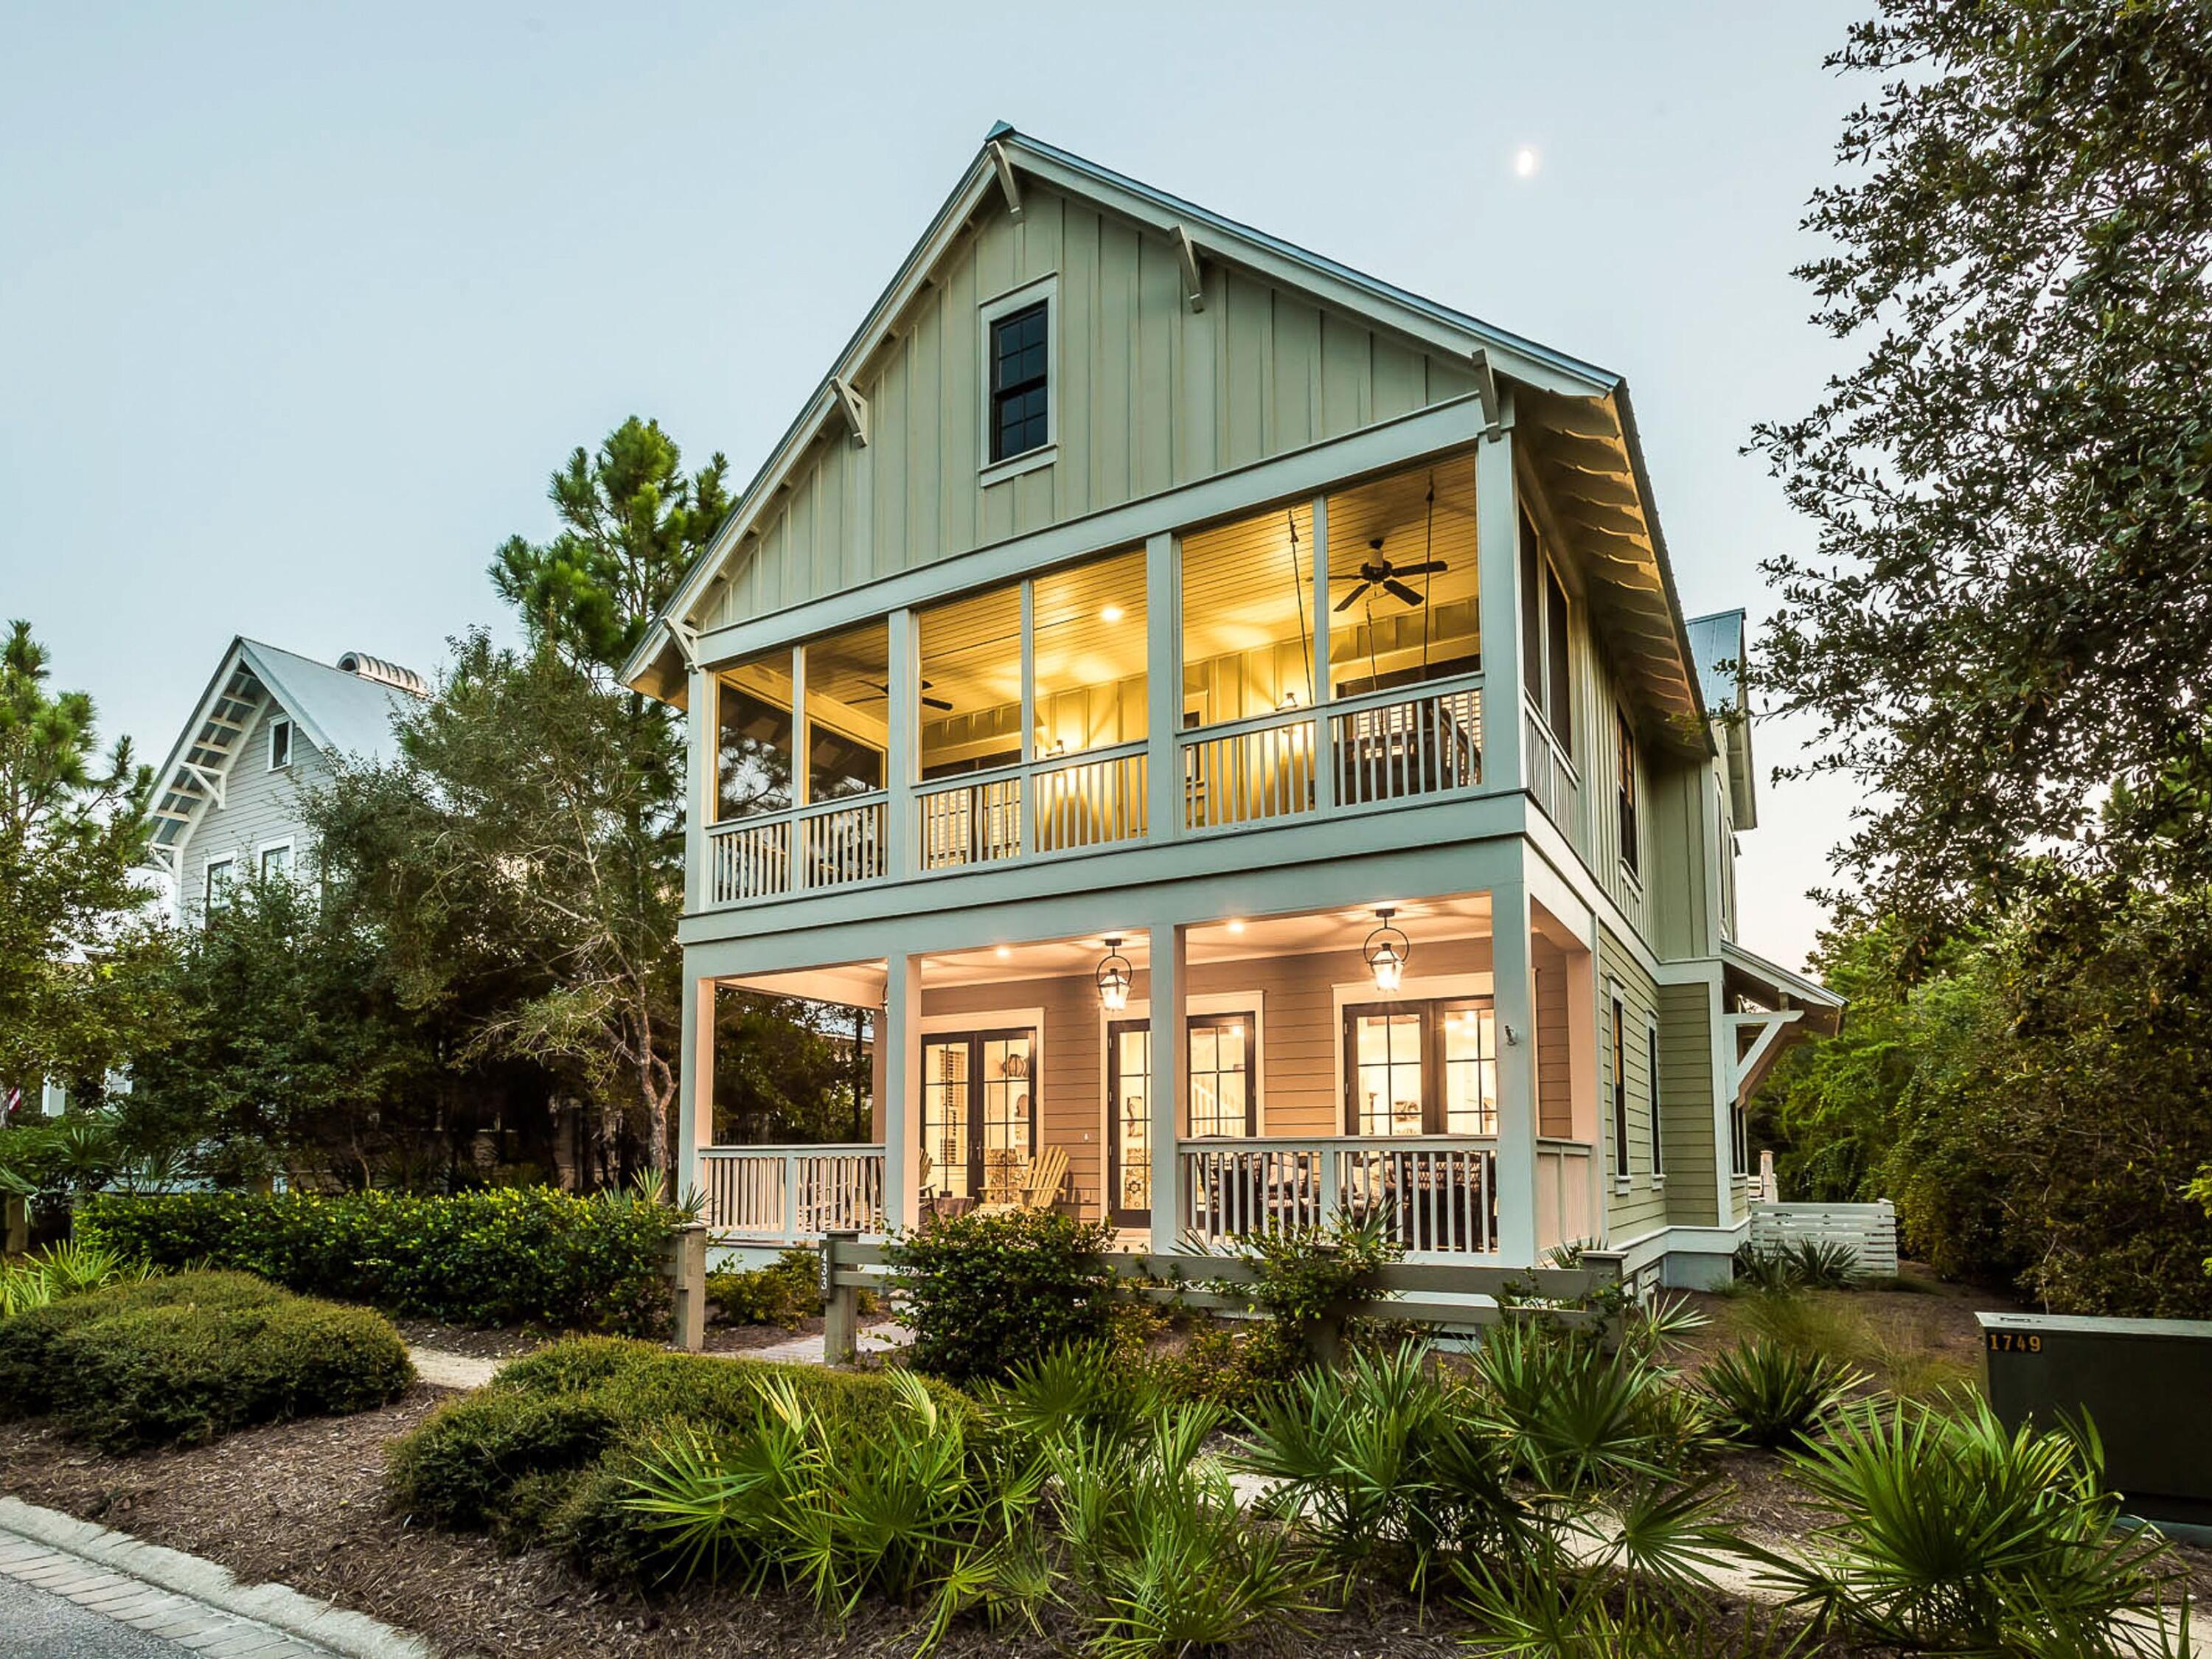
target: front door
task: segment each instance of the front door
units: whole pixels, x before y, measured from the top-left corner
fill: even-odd
[[[1150,1027],[1148,1020],[1113,1021],[1109,1027],[1108,1084],[1109,1129],[1108,1185],[1111,1219],[1117,1226],[1149,1226],[1151,1219],[1150,1079]]]
[[[1035,1031],[1027,1028],[927,1036],[924,1040],[921,1133],[925,1187],[935,1194],[988,1202],[1018,1202],[1036,1149]]]

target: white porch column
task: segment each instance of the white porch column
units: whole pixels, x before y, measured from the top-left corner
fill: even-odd
[[[1314,763],[1314,805],[1316,815],[1326,817],[1334,811],[1339,766],[1334,749],[1332,720],[1328,706],[1332,699],[1333,672],[1330,657],[1330,567],[1327,496],[1314,496],[1311,504],[1312,603],[1314,617],[1311,643],[1316,716]]]
[[[1510,1267],[1535,1264],[1537,1253],[1536,1039],[1530,902],[1525,880],[1517,879],[1496,884],[1491,890],[1495,1017],[1498,1031],[1499,1109],[1497,1161],[1498,1249],[1504,1263]]]
[[[717,986],[714,979],[687,975],[681,1008],[675,1190],[679,1195],[701,1185],[700,1149],[714,1145],[714,1018]]]
[[[1182,690],[1180,662],[1181,585],[1176,541],[1173,534],[1163,533],[1149,537],[1146,546],[1147,714],[1147,838],[1156,842],[1181,836],[1185,810],[1185,787],[1176,738],[1182,726]]]
[[[891,611],[888,620],[885,781],[886,784],[886,869],[894,879],[913,877],[919,866],[919,830],[912,789],[919,775],[920,655],[916,613],[908,609]]]
[[[689,673],[687,702],[688,795],[685,824],[686,853],[684,913],[696,914],[707,908],[710,899],[708,827],[714,822],[718,802],[717,679],[712,675],[696,667]]]
[[[1523,787],[1523,754],[1522,599],[1519,591],[1519,511],[1514,472],[1514,439],[1509,399],[1504,428],[1498,436],[1480,441],[1475,455],[1479,601],[1482,623],[1483,680],[1481,782],[1486,787],[1511,791]]]
[[[1148,987],[1152,1077],[1150,1080],[1151,1249],[1157,1253],[1170,1252],[1182,1231],[1184,1211],[1179,1189],[1182,1172],[1177,1143],[1184,1120],[1183,1104],[1188,1091],[1183,1012],[1188,981],[1184,928],[1179,924],[1164,923],[1150,928]]]
[[[889,1229],[910,1228],[917,1224],[921,1177],[921,959],[916,957],[894,953],[887,960],[885,1000],[878,1030],[884,1060],[882,1071],[884,1085],[882,1119],[885,1156],[884,1218]]]

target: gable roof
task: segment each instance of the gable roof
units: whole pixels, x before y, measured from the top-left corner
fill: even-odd
[[[240,751],[245,733],[265,707],[279,708],[319,750],[381,760],[396,753],[392,717],[416,701],[416,693],[361,672],[334,667],[259,641],[234,637],[160,770],[154,808],[156,823],[149,855],[157,864],[182,847],[204,810],[222,799],[223,786]]]
[[[877,351],[896,336],[900,319],[958,236],[994,194],[1009,195],[1024,178],[1103,209],[1145,230],[1185,244],[1190,262],[1224,263],[1370,322],[1427,351],[1472,363],[1530,393],[1522,409],[1533,457],[1564,517],[1577,533],[1594,577],[1591,599],[1626,668],[1678,721],[1667,738],[1701,749],[1709,744],[1703,701],[1624,379],[1619,375],[1174,196],[1000,123],[992,128],[970,165],[676,589],[622,672],[622,680],[648,694],[683,701],[684,671],[702,600],[828,423],[853,420],[848,390]]]

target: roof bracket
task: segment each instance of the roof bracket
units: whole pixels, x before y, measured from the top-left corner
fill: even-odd
[[[994,141],[987,145],[1010,216],[1018,220],[1023,216],[1023,207],[1018,183],[1010,158],[1002,144]]]
[[[697,630],[684,621],[675,617],[667,617],[663,619],[668,635],[675,645],[689,672],[696,672],[699,669]]]
[[[1724,1020],[1734,1048],[1738,1033],[1746,1029],[1756,1030],[1755,1041],[1741,1055],[1730,1055],[1729,1081],[1730,1097],[1740,1104],[1745,1103],[1779,1057],[1781,1042],[1790,1027],[1802,1020],[1804,1010],[1789,1009],[1727,1014]]]
[[[190,761],[179,762],[179,769],[188,773],[201,784],[218,809],[226,805],[224,774],[210,770]]]
[[[833,375],[829,384],[852,428],[854,436],[860,447],[866,447],[868,442],[868,406],[866,399],[843,378]]]
[[[1203,312],[1205,301],[1201,271],[1198,252],[1186,228],[1177,224],[1174,229],[1184,283],[1186,304],[1192,313]]]
[[[1481,404],[1485,425],[1483,436],[1492,440],[1501,438],[1504,429],[1503,409],[1496,377],[1486,349],[1479,347],[1472,353],[1472,363],[1476,382],[1477,395]]]

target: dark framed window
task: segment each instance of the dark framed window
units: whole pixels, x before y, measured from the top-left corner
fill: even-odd
[[[920,1131],[927,1169],[924,1183],[936,1194],[994,1202],[1017,1202],[1036,1148],[1036,1032],[1027,1028],[927,1036],[923,1042],[923,1084]]]
[[[1551,560],[1543,553],[1534,523],[1524,513],[1520,522],[1521,599],[1524,691],[1537,708],[1564,753],[1571,760],[1574,750],[1568,599]]]
[[[1655,1180],[1664,1175],[1660,1055],[1660,1036],[1656,1025],[1647,1027],[1647,1064],[1651,1165]]]
[[[990,325],[990,460],[995,464],[1042,447],[1048,441],[1048,301],[1041,301],[993,320]]]
[[[287,769],[291,763],[293,728],[291,720],[285,718],[272,719],[270,728],[269,753],[269,769],[273,770]]]
[[[1610,1085],[1614,1165],[1615,1178],[1626,1181],[1630,1175],[1628,1102],[1626,1063],[1626,1010],[1620,996],[1610,999]]]
[[[1458,1134],[1490,1135],[1497,1131],[1498,1081],[1493,1005],[1490,998],[1458,998],[1346,1006],[1345,1011],[1346,1131],[1360,1135]]]
[[[1257,1134],[1255,1020],[1250,1012],[1187,1016],[1188,1071],[1189,1134],[1194,1137],[1214,1135],[1249,1136]]]
[[[1638,801],[1636,755],[1633,732],[1625,714],[1616,710],[1618,781],[1618,817],[1620,860],[1632,874],[1639,872]]]

